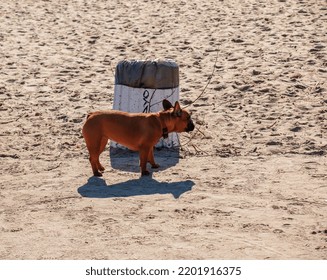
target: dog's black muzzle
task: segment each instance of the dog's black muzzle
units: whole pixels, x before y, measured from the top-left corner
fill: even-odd
[[[187,125],[187,126],[185,130],[187,132],[193,131],[195,127],[193,122],[194,121],[190,120]]]

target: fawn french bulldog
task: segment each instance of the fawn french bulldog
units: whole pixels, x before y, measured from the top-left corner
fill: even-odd
[[[88,114],[87,119],[83,127],[82,131],[89,153],[89,158],[92,168],[94,176],[102,176],[102,173],[105,169],[99,161],[99,156],[104,150],[109,139],[110,139],[134,151],[139,151],[140,164],[142,176],[150,174],[146,167],[148,161],[154,169],[160,166],[155,163],[153,149],[155,145],[161,137],[167,138],[169,132],[186,132],[193,131],[195,127],[189,113],[185,110],[181,109],[179,102],[176,102],[174,106],[166,99],[162,102],[164,110],[157,113],[130,113],[113,110],[92,112]]]

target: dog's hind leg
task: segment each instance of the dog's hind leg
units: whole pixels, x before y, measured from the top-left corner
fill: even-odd
[[[105,137],[102,137],[100,141],[99,155],[100,157],[100,155],[105,149],[106,145],[108,141],[109,140]],[[99,160],[99,156],[98,159],[97,166],[99,171],[103,172],[105,169],[101,164]]]
[[[100,177],[102,174],[103,173],[99,172],[101,165],[99,162],[101,138],[97,138],[91,137],[87,134],[83,132],[83,134],[86,144],[87,148],[89,152],[89,160],[91,164],[92,169],[94,176]]]
[[[90,156],[90,158],[89,158],[92,168],[92,169],[94,176],[99,177],[103,176],[101,175],[103,174],[99,171],[98,166],[98,156]]]

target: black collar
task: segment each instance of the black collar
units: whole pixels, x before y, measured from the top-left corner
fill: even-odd
[[[164,127],[162,130],[162,137],[166,139],[167,137],[168,139],[168,131],[167,127]]]

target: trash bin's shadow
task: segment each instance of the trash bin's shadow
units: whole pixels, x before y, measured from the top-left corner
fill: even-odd
[[[109,154],[110,158],[111,168],[121,170],[123,171],[139,173],[140,172],[139,161],[139,153],[126,149],[112,147],[110,146]],[[153,169],[150,171],[157,171],[164,170],[171,167],[176,165],[179,161],[179,148],[170,148],[172,149],[164,148],[159,148],[161,149],[154,148],[154,156],[156,163],[161,166],[157,169]],[[148,163],[148,169],[150,166]]]
[[[143,195],[166,194],[171,194],[177,199],[184,193],[191,190],[194,185],[194,182],[190,180],[181,181],[177,182],[159,182],[152,178],[152,176],[148,176],[144,177],[140,177],[139,179],[134,179],[123,182],[116,183],[111,185],[107,185],[106,181],[102,178],[96,177],[90,177],[85,185],[78,188],[78,192],[81,196],[85,197],[94,198],[121,198],[137,196]]]

